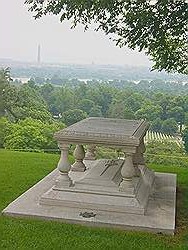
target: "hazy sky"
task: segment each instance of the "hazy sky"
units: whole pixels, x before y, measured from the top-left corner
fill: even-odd
[[[75,29],[70,29],[71,24],[67,22],[62,24],[57,16],[49,16],[36,20],[31,16],[34,14],[27,12],[27,6],[24,5],[24,0],[0,0],[0,58],[6,58],[25,61],[36,61],[38,44],[41,44],[41,62],[74,63],[89,63],[94,62],[98,64],[118,64],[141,65],[150,65],[148,58],[143,54],[130,50],[127,48],[121,48],[116,47],[114,42],[109,40],[102,32],[94,32],[92,29],[84,33],[82,25]]]

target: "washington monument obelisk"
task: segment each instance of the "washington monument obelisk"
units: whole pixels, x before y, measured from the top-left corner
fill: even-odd
[[[37,56],[37,63],[40,64],[41,62],[41,48],[39,43],[38,47]]]

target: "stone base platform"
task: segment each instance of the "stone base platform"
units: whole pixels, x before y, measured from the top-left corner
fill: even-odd
[[[153,194],[149,198],[147,209],[145,214],[139,214],[123,213],[111,211],[103,211],[95,208],[91,209],[67,206],[66,207],[61,204],[60,206],[48,205],[41,204],[41,198],[46,192],[52,188],[59,173],[56,169],[47,176],[23,194],[10,204],[3,210],[3,214],[8,216],[35,217],[49,219],[61,220],[65,222],[81,224],[92,226],[116,228],[134,230],[143,230],[153,232],[169,234],[174,234],[175,226],[175,217],[176,195],[176,174],[155,173],[155,185]],[[83,173],[72,173],[72,177],[78,180],[82,177]]]
[[[140,176],[133,178],[134,189],[121,191],[119,190],[119,186],[122,181],[121,170],[124,161],[119,159],[120,160],[99,159],[101,160],[88,161],[84,161],[87,168],[85,172],[80,173],[72,171],[68,172],[73,182],[71,186],[59,185],[55,184],[52,188],[42,195],[40,201],[39,200],[40,205],[58,206],[79,208],[83,210],[87,209],[99,211],[116,212],[123,213],[142,214],[144,215],[147,209],[149,195],[151,194],[153,190],[155,177],[154,172],[150,170],[144,165],[139,165],[140,172]]]

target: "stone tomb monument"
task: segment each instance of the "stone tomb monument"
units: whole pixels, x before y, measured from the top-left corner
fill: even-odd
[[[155,173],[147,168],[145,163],[143,154],[145,151],[144,138],[149,126],[147,122],[143,120],[130,120],[103,118],[87,118],[54,134],[61,151],[61,156],[56,170],[54,171],[8,206],[4,211],[5,214],[10,215],[36,216],[41,217],[59,219],[76,223],[80,223],[99,226],[108,226],[129,229],[146,230],[170,234],[174,234],[175,224],[176,177],[174,174]],[[96,160],[95,153],[98,146],[106,146],[123,152],[124,156],[122,159],[106,159]],[[72,144],[76,145],[74,152],[75,161],[72,167],[68,160],[69,148]],[[87,149],[85,154],[84,145]]]

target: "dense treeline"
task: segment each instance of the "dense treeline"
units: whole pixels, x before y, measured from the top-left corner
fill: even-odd
[[[173,91],[178,87],[177,83],[164,84],[156,81],[150,82],[146,81],[142,81],[137,85],[133,83],[129,82],[123,85],[123,81],[113,81],[101,82],[92,80],[86,83],[74,80],[74,84],[69,85],[57,86],[47,83],[43,85],[38,85],[31,79],[27,84],[19,85],[14,85],[10,80],[9,70],[5,69],[0,71],[0,109],[1,117],[6,117],[0,120],[1,134],[1,140],[0,144],[10,148],[28,148],[32,145],[40,145],[36,147],[46,149],[55,147],[54,142],[50,144],[50,139],[55,131],[66,125],[72,124],[80,120],[90,116],[98,116],[131,119],[146,119],[150,121],[152,130],[170,134],[181,133],[184,127],[188,126],[188,96],[187,85],[178,85],[182,93]],[[170,91],[161,91],[160,85],[164,86]],[[32,140],[38,141],[35,144]],[[188,138],[184,135],[184,139]],[[42,140],[42,144],[38,143]],[[28,140],[28,133],[30,136]]]
[[[82,83],[76,85],[78,86],[71,86],[55,87],[49,83],[42,86],[31,85],[42,95],[48,106],[49,110],[53,117],[61,117],[60,119],[67,125],[69,125],[88,116],[98,116],[131,119],[146,119],[150,121],[152,130],[172,134],[178,132],[178,124],[181,132],[183,126],[188,125],[188,95],[185,90],[183,94],[179,95],[179,94],[164,93],[160,90],[156,91],[149,87],[147,90],[143,90],[140,86],[136,89],[137,85],[134,84],[134,88],[129,87],[118,88],[107,82],[89,82],[88,84]]]
[[[187,92],[188,94],[188,83],[186,78],[184,82],[183,79],[179,80],[167,80],[157,79],[153,80],[141,80],[137,81],[129,80],[122,80],[118,79],[112,80],[93,80],[83,79],[85,83],[93,85],[101,83],[105,83],[112,87],[116,87],[122,89],[131,89],[137,91],[154,91],[167,92],[173,94],[171,95],[183,94]],[[37,84],[40,85],[44,85],[45,83],[49,83],[54,85],[63,86],[74,87],[79,86],[77,85],[83,81],[81,79],[79,80],[75,78],[71,79],[64,79],[57,75],[53,75],[51,78],[37,77],[30,78]]]

